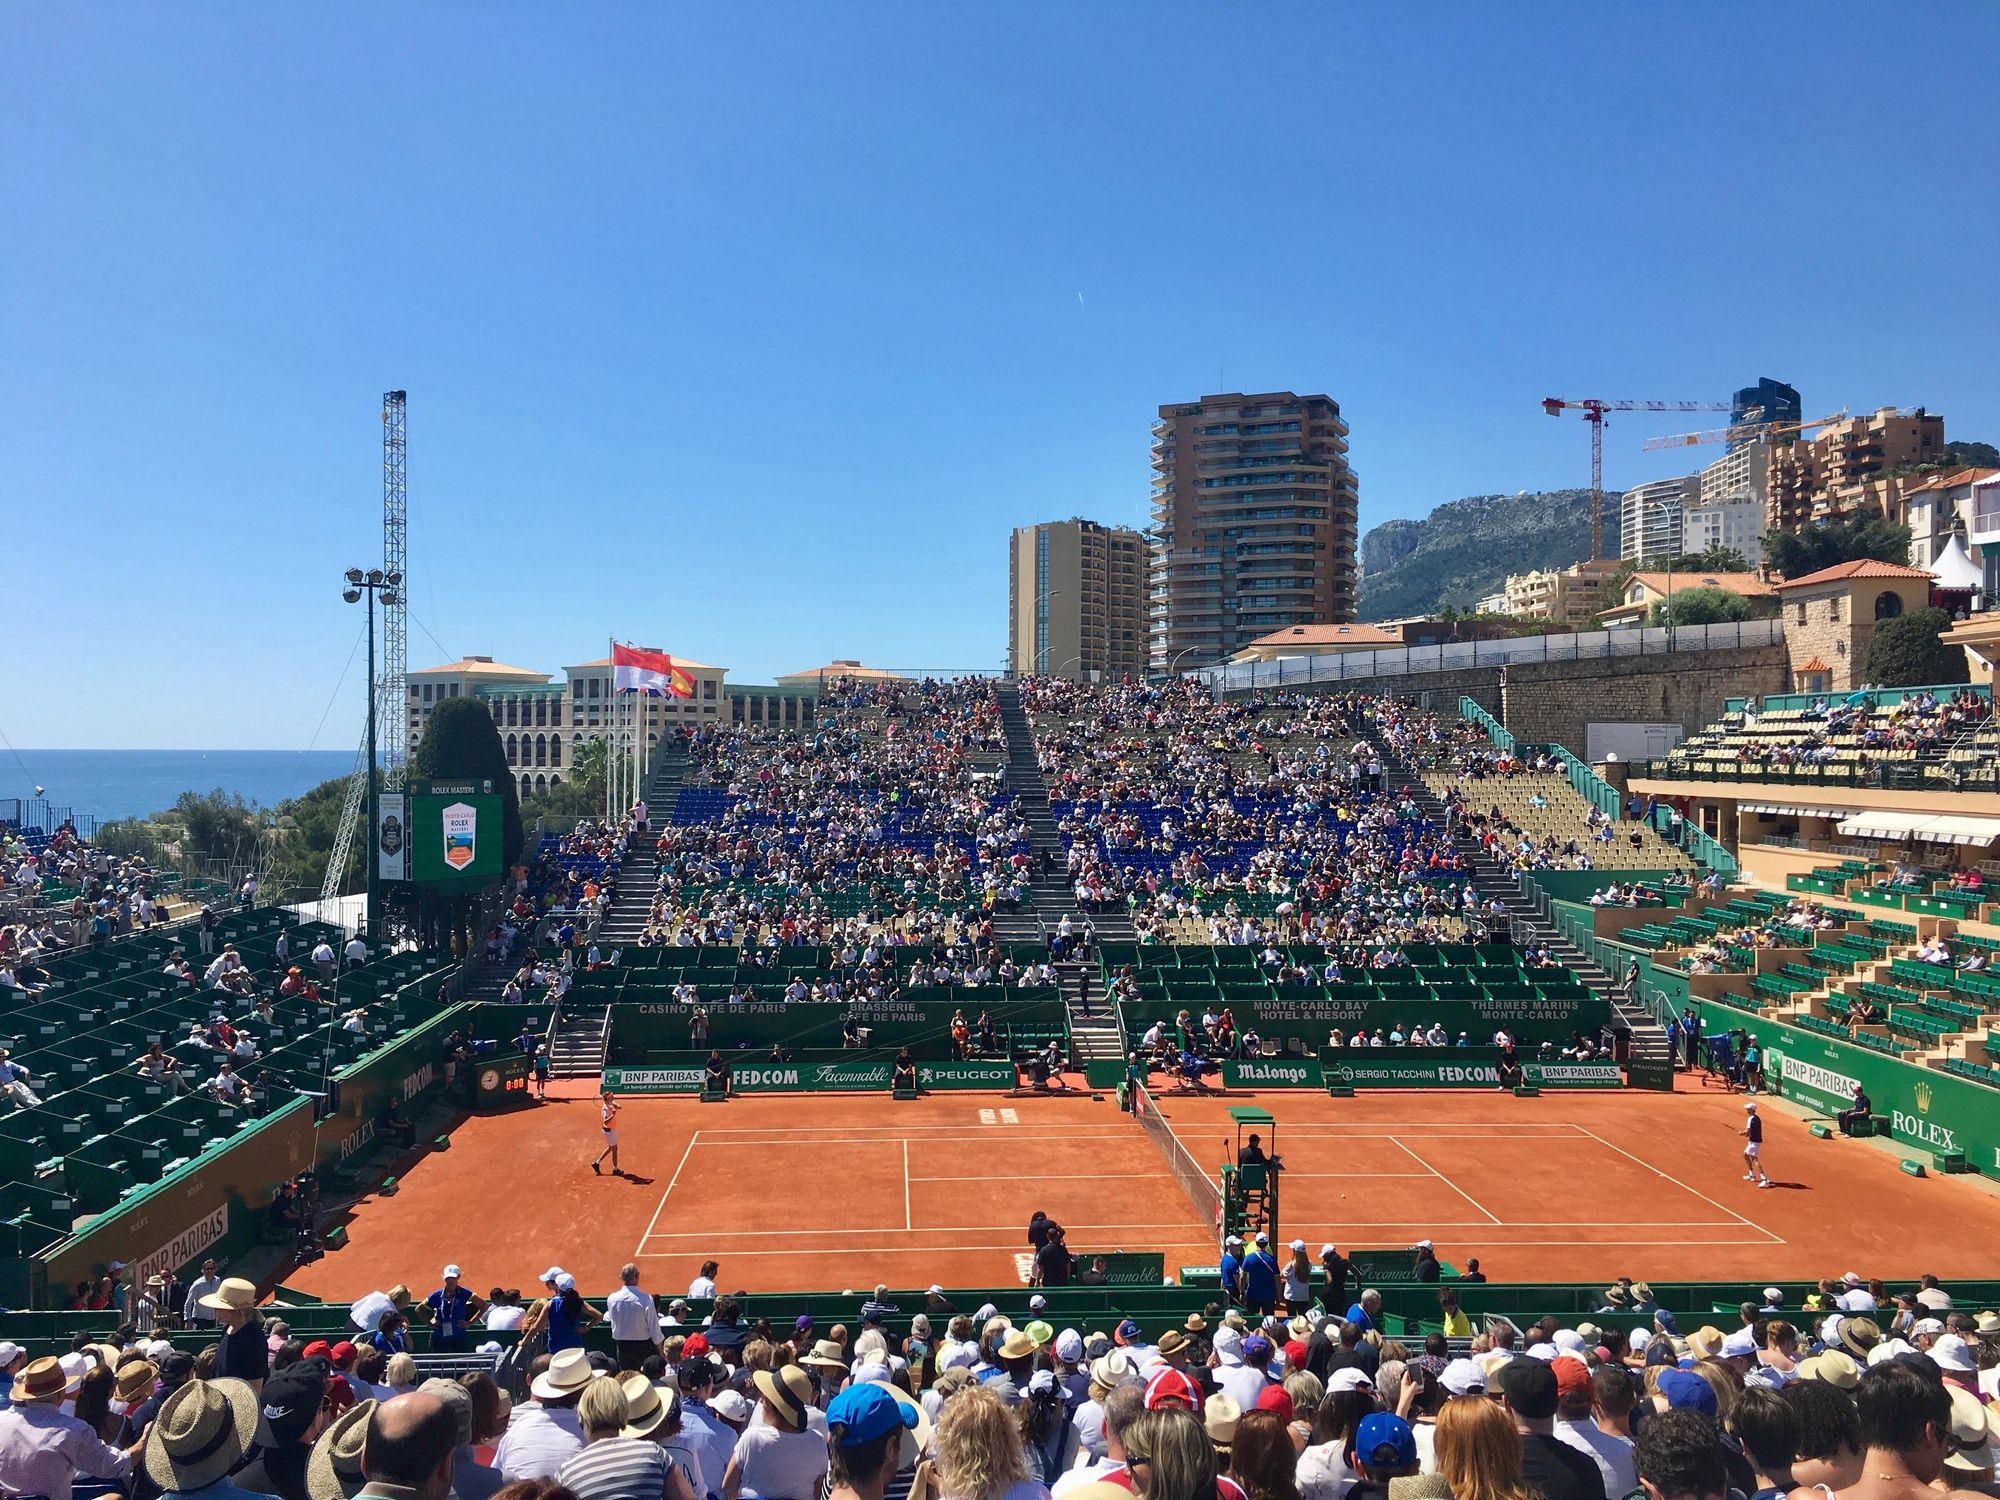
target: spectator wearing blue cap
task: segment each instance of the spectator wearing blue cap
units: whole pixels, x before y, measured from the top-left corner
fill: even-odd
[[[1390,1479],[1415,1475],[1419,1469],[1419,1457],[1413,1430],[1405,1419],[1388,1412],[1375,1412],[1363,1417],[1357,1427],[1350,1463],[1358,1478],[1347,1492],[1347,1500],[1387,1500]]]
[[[882,1500],[900,1465],[904,1434],[917,1428],[920,1418],[919,1408],[902,1404],[885,1387],[859,1382],[836,1395],[827,1407],[831,1500]]]

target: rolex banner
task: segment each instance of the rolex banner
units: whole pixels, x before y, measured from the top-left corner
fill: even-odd
[[[1900,1144],[1945,1156],[1963,1156],[1972,1168],[1988,1175],[2000,1170],[2000,1109],[1995,1108],[1996,1091],[1988,1084],[1955,1077],[1942,1069],[1922,1067],[1858,1046],[1717,1004],[1703,1004],[1702,1017],[1708,1035],[1744,1029],[1762,1045],[1766,1085],[1781,1096],[1827,1117],[1850,1106],[1856,1082],[1866,1091],[1875,1118],[1888,1121],[1890,1137]]]
[[[505,803],[490,781],[439,782],[415,783],[407,800],[408,814],[404,842],[408,845],[409,878],[420,884],[440,882],[473,882],[500,877]]]
[[[387,882],[401,882],[409,879],[408,817],[405,794],[400,792],[383,792],[378,794],[378,811],[374,844],[378,879]]]

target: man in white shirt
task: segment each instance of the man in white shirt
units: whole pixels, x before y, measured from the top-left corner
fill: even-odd
[[[558,1352],[530,1383],[533,1400],[516,1406],[495,1451],[492,1466],[500,1470],[510,1484],[522,1479],[549,1478],[584,1447],[576,1410],[577,1397],[594,1376],[583,1348],[572,1348]]]
[[[687,1294],[689,1300],[714,1299],[717,1295],[717,1285],[714,1279],[720,1265],[712,1260],[702,1263],[699,1275],[690,1283]]]
[[[368,946],[365,940],[358,934],[346,944],[344,951],[349,970],[360,969],[367,963],[369,955]]]
[[[1632,1440],[1600,1429],[1593,1419],[1594,1384],[1592,1374],[1582,1360],[1566,1354],[1552,1361],[1557,1380],[1558,1406],[1552,1434],[1560,1442],[1586,1455],[1599,1470],[1607,1495],[1627,1495],[1638,1488]],[[1610,1368],[1625,1378],[1615,1365]]]
[[[323,939],[312,949],[311,958],[316,966],[322,982],[329,982],[334,978],[335,952],[328,941]]]
[[[202,1263],[200,1276],[188,1286],[183,1312],[184,1320],[189,1327],[211,1330],[216,1326],[215,1311],[201,1304],[201,1299],[219,1291],[221,1284],[217,1261],[210,1257]]]
[[[660,1321],[653,1299],[639,1288],[640,1271],[635,1263],[626,1263],[620,1271],[621,1285],[606,1300],[605,1308],[621,1371],[637,1371],[647,1357],[658,1352]]]

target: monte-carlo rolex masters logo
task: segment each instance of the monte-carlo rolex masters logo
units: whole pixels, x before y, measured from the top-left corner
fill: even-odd
[[[477,811],[473,806],[460,802],[453,802],[442,809],[441,819],[444,862],[454,869],[463,870],[473,863],[475,856],[477,829]]]

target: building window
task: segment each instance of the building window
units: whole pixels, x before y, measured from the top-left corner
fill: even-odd
[[[713,679],[705,679],[702,683],[702,699],[713,701],[717,696],[717,682]]]
[[[516,736],[511,734],[506,737],[505,746],[507,759],[510,765],[516,763],[518,758],[518,749]]]
[[[422,685],[422,699],[425,703],[429,703],[433,701],[434,684],[427,682]]]
[[[1796,618],[1798,624],[1805,624],[1807,616],[1807,604],[1802,600],[1797,606]]]
[[[551,736],[551,746],[550,765],[555,766],[562,766],[562,741],[560,735]]]
[[[1903,602],[1896,591],[1885,591],[1877,596],[1874,605],[1874,618],[1878,620],[1893,619],[1903,612]]]
[[[1829,619],[1831,623],[1841,623],[1841,599],[1837,596],[1829,601]]]

